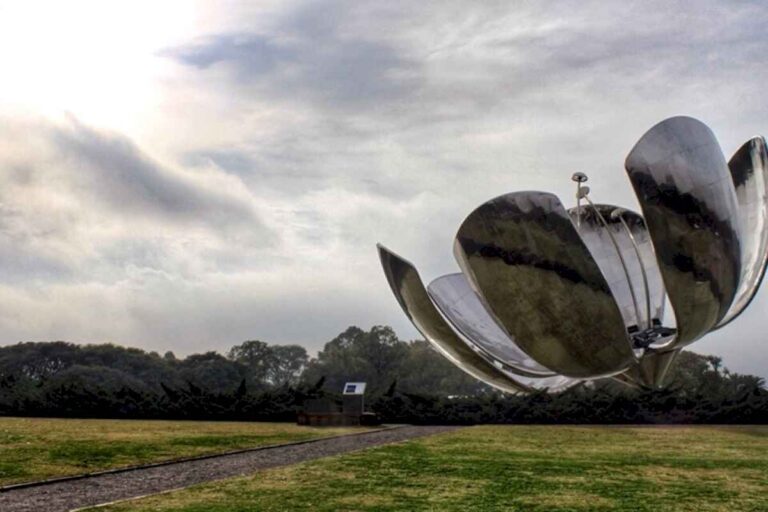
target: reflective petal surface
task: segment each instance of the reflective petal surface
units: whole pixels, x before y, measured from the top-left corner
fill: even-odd
[[[676,117],[664,121],[651,128],[634,147],[627,158],[625,166],[642,209],[668,295],[676,316],[678,333],[673,346],[683,346],[706,334],[725,316],[736,294],[741,273],[741,255],[737,204],[730,173],[718,143],[710,129],[702,123],[689,117]]]
[[[423,284],[414,266],[382,246],[379,246],[379,255],[387,278],[394,294],[403,310],[415,326],[436,349],[463,371],[503,391],[513,392],[529,391],[530,389],[490,363],[468,347],[453,331],[445,321],[431,301]]]
[[[768,155],[766,148],[766,140],[762,137],[755,137],[743,145],[733,156],[728,164],[735,189],[742,230],[741,237],[742,260],[740,284],[735,299],[727,313],[717,326],[721,327],[733,320],[748,306],[758,289],[765,273],[768,254]]]
[[[563,391],[583,381],[580,380],[558,375],[540,378],[523,377],[519,377],[519,380],[534,390],[541,390],[545,389],[552,393]]]
[[[671,365],[679,354],[679,350],[660,351],[652,350],[648,350],[636,365],[623,374],[630,379],[643,385],[650,388],[658,388],[662,387],[664,380]]]
[[[569,213],[574,221],[580,216],[580,222],[577,229],[587,247],[603,273],[619,306],[626,326],[644,329],[652,326],[654,318],[659,324],[663,318],[665,294],[663,283],[651,242],[642,217],[636,213],[613,205],[598,204],[582,206],[579,210],[575,208],[570,209]]]
[[[607,282],[575,228],[568,213],[555,195],[539,192],[519,192],[501,196],[485,203],[470,214],[461,226],[456,237],[455,252],[458,262],[471,284],[500,326],[517,341],[521,349],[542,365],[566,376],[578,378],[614,375],[627,369],[635,360],[625,328],[624,321]]]
[[[640,364],[642,374],[646,385],[658,388],[662,387],[665,378],[672,364],[679,354],[680,350],[673,350],[669,351],[648,351],[643,357]]]
[[[522,351],[494,320],[472,288],[463,274],[457,273],[443,276],[431,282],[427,288],[429,294],[442,314],[461,336],[468,342],[487,352],[490,356],[530,376],[551,376],[555,373],[539,364]]]

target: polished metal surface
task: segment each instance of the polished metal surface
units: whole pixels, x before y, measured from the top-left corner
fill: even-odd
[[[577,227],[580,227],[581,221],[581,200],[588,194],[590,190],[587,186],[581,185],[589,180],[586,174],[581,172],[577,172],[572,175],[572,181],[576,182],[577,184],[576,201],[577,199],[576,214],[576,223]]]
[[[627,330],[646,329],[656,321],[660,324],[663,320],[665,293],[663,283],[653,250],[652,244],[642,217],[636,213],[613,205],[597,204],[589,208],[582,208],[582,223],[578,230],[581,237],[604,275],[619,306]],[[579,213],[573,208],[568,211],[573,219]],[[612,215],[618,210],[622,215]]]
[[[561,374],[574,378],[608,376],[625,371],[635,360],[621,313],[614,299],[609,286],[558,198],[554,195],[540,192],[519,192],[504,195],[487,202],[471,213],[460,227],[455,240],[454,252],[461,268],[473,288],[483,300],[494,318],[525,352],[541,364]]]
[[[724,318],[736,294],[741,272],[740,230],[737,203],[729,170],[716,139],[710,129],[697,120],[686,117],[675,117],[662,122],[650,129],[633,148],[626,160],[625,166],[639,201],[653,244],[663,279],[677,322],[677,335],[672,346],[683,346],[705,335]]]
[[[768,267],[768,151],[764,137],[755,137],[743,145],[727,163],[713,134],[703,123],[688,117],[674,117],[661,122],[645,133],[629,154],[624,164],[644,215],[613,205],[592,203],[585,173],[574,173],[576,207],[567,211],[556,196],[542,192],[520,192],[502,195],[481,205],[464,220],[454,240],[454,253],[462,272],[436,278],[426,290],[413,266],[380,246],[381,260],[394,294],[413,323],[439,351],[468,373],[506,391],[561,390],[588,379],[609,377],[633,387],[659,388],[681,348],[735,319],[751,303]],[[666,300],[671,303],[675,322],[664,318]]]
[[[648,267],[651,263],[643,260],[643,254],[640,248],[639,242],[626,220],[625,216],[630,214],[628,210],[621,208],[616,208],[611,212],[610,216],[612,220],[618,219],[624,229],[624,231],[632,245],[641,273],[642,282],[645,307],[644,311],[645,315],[644,328],[651,328],[653,324],[653,315],[651,305],[652,302]],[[663,295],[661,306],[663,307]]]
[[[572,175],[572,181],[579,183],[583,183],[589,180],[586,174],[582,172],[577,172]]]
[[[435,348],[458,367],[469,374],[503,391],[515,393],[534,389],[489,362],[467,346],[454,332],[442,317],[432,302],[415,268],[412,264],[379,244],[379,255],[387,278],[394,294],[403,310],[415,326]],[[561,377],[553,377],[551,383],[557,385],[561,385],[566,381]]]
[[[721,327],[732,321],[748,306],[758,289],[765,273],[768,255],[768,153],[765,139],[761,137],[754,137],[742,146],[733,156],[728,163],[737,199],[739,216],[742,228],[741,235],[741,248],[742,252],[740,284],[733,303],[725,316],[716,327]]]
[[[658,388],[662,387],[665,378],[672,364],[679,354],[680,350],[659,351],[650,349],[642,357],[637,364],[632,367],[622,374],[623,378],[648,388]]]
[[[580,379],[575,379],[559,375],[548,377],[541,377],[535,378],[531,377],[517,376],[516,379],[533,389],[538,390],[546,390],[552,393],[560,392],[572,387],[582,382]]]
[[[429,294],[438,309],[465,341],[485,352],[491,357],[529,376],[553,376],[554,372],[539,364],[519,348],[514,340],[497,324],[472,288],[463,274],[457,273],[443,276],[432,281],[427,288]]]
[[[647,386],[658,388],[662,387],[665,378],[672,364],[680,353],[680,350],[659,351],[659,352],[651,350],[644,355],[640,362],[641,372],[643,376],[644,382]]]
[[[599,232],[607,234],[610,242],[607,246],[613,246],[613,253],[618,259],[618,265],[614,266],[618,270],[620,269],[624,278],[622,282],[625,284],[628,290],[634,316],[630,321],[628,330],[638,330],[643,322],[639,306],[638,294],[624,256],[622,253],[622,247],[617,240],[616,236],[611,228],[602,212],[592,202],[589,198],[585,196],[593,214],[599,221],[600,227]],[[609,218],[612,212],[605,212]],[[606,273],[605,267],[602,272]],[[619,232],[626,234],[623,230]]]
[[[612,376],[611,379],[627,386],[634,389],[641,389],[642,385],[638,382],[633,374],[633,370],[631,369],[623,373]]]

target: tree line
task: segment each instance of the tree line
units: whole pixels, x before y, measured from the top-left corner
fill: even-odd
[[[345,381],[367,381],[367,405],[386,422],[434,423],[768,423],[768,394],[763,378],[729,372],[718,357],[683,352],[671,369],[667,386],[661,390],[632,389],[611,380],[594,381],[557,394],[542,392],[524,395],[511,395],[498,392],[460,371],[433,350],[425,340],[401,341],[390,327],[376,325],[368,331],[351,326],[333,339],[313,358],[299,345],[275,345],[253,339],[234,346],[225,354],[210,352],[178,358],[171,352],[163,354],[113,345],[80,345],[64,342],[26,342],[0,348],[0,415],[31,416],[293,421],[304,400],[312,398],[337,398]]]

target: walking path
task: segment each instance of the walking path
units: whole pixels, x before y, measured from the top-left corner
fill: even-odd
[[[0,490],[0,512],[62,512],[186,487],[199,483],[253,473],[260,470],[293,464],[308,460],[345,453],[371,447],[449,431],[458,427],[435,426],[431,427],[401,426],[393,428],[284,445],[260,448],[234,453],[131,469],[4,490]]]

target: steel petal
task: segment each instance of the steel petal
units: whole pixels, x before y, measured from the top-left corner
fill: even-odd
[[[662,387],[665,378],[672,364],[680,353],[680,350],[668,350],[663,351],[648,351],[642,358],[640,363],[641,373],[644,377],[644,380],[654,387],[658,388]]]
[[[469,215],[459,229],[455,243],[456,258],[470,283],[500,326],[517,341],[521,349],[542,365],[568,377],[589,378],[617,374],[628,368],[635,360],[620,312],[607,282],[572,223],[568,214],[556,196],[540,192],[520,192],[501,196],[485,203]]]
[[[612,376],[611,379],[615,381],[623,384],[631,388],[636,389],[641,389],[642,387],[635,374],[637,373],[631,368],[623,373]]]
[[[504,391],[514,393],[532,390],[487,361],[466,345],[454,332],[441,316],[429,297],[416,269],[412,264],[379,244],[379,254],[384,271],[393,292],[403,310],[413,324],[436,349],[462,370],[476,378]]]
[[[575,379],[559,375],[554,375],[556,376],[538,378],[524,377],[520,377],[520,381],[524,383],[531,388],[537,390],[545,390],[545,389],[551,393],[555,393],[563,391],[584,381],[579,379]]]
[[[528,376],[551,376],[555,373],[539,364],[519,348],[511,337],[507,335],[491,316],[463,274],[457,273],[443,276],[432,281],[427,288],[429,295],[447,321],[462,338],[480,351],[484,351],[490,356]]]
[[[768,155],[765,138],[755,137],[746,143],[733,155],[728,164],[735,189],[741,225],[741,247],[742,253],[740,282],[736,296],[727,313],[717,326],[722,327],[738,316],[748,306],[761,284],[768,262]]]
[[[677,320],[677,337],[668,348],[685,345],[705,335],[725,316],[736,294],[741,270],[741,259],[736,197],[728,168],[717,141],[709,128],[699,121],[688,117],[676,117],[664,121],[651,128],[634,147],[627,158],[625,166],[639,201],[654,247],[665,286]]]
[[[647,329],[655,323],[660,326],[663,316],[665,293],[663,283],[650,238],[642,218],[639,214],[617,206],[604,204],[595,204],[594,208],[589,205],[570,209],[569,213],[574,221],[579,215],[581,219],[577,229],[587,247],[606,278],[628,328]]]
[[[659,351],[651,349],[645,352],[638,363],[627,371],[624,375],[648,388],[661,388],[665,378],[672,364],[679,354],[680,350],[669,350]]]

